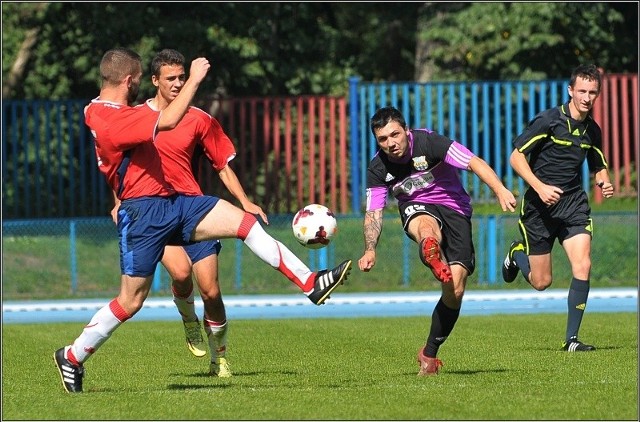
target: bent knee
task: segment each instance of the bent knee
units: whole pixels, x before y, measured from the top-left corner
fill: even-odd
[[[542,277],[537,279],[533,278],[530,279],[530,283],[533,288],[539,291],[543,291],[547,289],[552,283],[552,277]]]
[[[201,297],[204,303],[205,302],[217,303],[222,301],[222,296],[220,290],[218,289],[205,290],[201,289],[200,292]]]
[[[139,297],[129,299],[125,299],[121,297],[118,297],[117,301],[125,312],[130,316],[128,317],[133,317],[136,313],[142,309],[144,302],[144,298],[137,298]]]
[[[180,285],[185,285],[189,286],[192,282],[191,273],[189,270],[188,272],[184,272],[174,273],[172,276],[172,281]]]

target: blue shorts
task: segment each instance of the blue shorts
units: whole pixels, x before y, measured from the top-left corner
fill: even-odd
[[[219,240],[212,240],[208,241],[204,241],[196,242],[184,245],[183,247],[190,259],[192,264],[194,264],[200,260],[212,255],[217,255],[221,251],[222,245]]]
[[[166,244],[183,246],[193,244],[191,237],[196,226],[207,213],[216,206],[219,198],[212,196],[196,196],[174,195],[170,197],[146,197],[124,200],[119,207],[117,225],[119,237],[121,273],[131,276],[142,277],[150,276],[154,273],[156,265],[161,260]]]

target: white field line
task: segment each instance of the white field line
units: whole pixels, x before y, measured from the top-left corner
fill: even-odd
[[[436,303],[440,296],[440,292],[429,292],[395,293],[382,293],[361,294],[353,293],[334,293],[331,298],[326,304],[331,306],[350,305],[419,303]],[[97,310],[107,304],[111,299],[91,300],[2,302],[3,312],[62,311],[87,310]],[[529,300],[555,300],[566,299],[568,292],[565,288],[540,292],[534,291],[486,292],[466,291],[463,302],[491,302]],[[262,307],[315,306],[303,294],[297,295],[267,295],[245,296],[227,296],[224,300],[226,308]],[[638,290],[632,288],[616,289],[591,289],[589,299],[638,298]],[[144,308],[174,308],[173,298],[148,298],[144,303]],[[201,301],[197,300],[196,305],[201,307]]]

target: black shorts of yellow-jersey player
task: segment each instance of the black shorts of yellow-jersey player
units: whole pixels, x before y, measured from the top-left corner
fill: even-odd
[[[591,210],[588,201],[587,194],[581,189],[576,189],[572,191],[563,193],[557,203],[550,207],[545,205],[533,190],[526,193],[522,202],[519,221],[518,221],[520,233],[522,234],[525,250],[528,255],[541,255],[550,253],[556,240],[561,244],[566,239],[579,234],[587,234],[593,237],[593,224],[590,215]]]

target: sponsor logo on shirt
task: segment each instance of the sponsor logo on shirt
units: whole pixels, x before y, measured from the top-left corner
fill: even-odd
[[[396,197],[401,194],[412,195],[417,191],[422,190],[427,188],[433,183],[435,179],[431,172],[424,172],[426,173],[413,174],[404,179],[393,187],[392,194]]]

